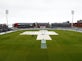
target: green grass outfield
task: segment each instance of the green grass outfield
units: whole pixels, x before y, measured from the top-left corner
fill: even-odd
[[[55,30],[55,33],[56,31],[59,35],[52,36],[51,35],[52,39],[51,41],[47,41],[47,47],[49,48],[45,49],[41,49],[40,46],[40,41],[36,40],[36,37],[38,36],[30,36],[18,35],[23,32],[25,31],[19,31],[11,33],[4,35],[0,35],[0,61],[82,61],[82,33],[70,31],[60,30]]]

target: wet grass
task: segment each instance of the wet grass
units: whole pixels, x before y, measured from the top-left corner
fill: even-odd
[[[19,31],[3,35],[0,35],[0,61],[82,61],[82,57],[81,59],[82,55],[82,33],[70,31],[60,30],[55,30],[55,32],[56,32],[60,35],[51,36],[52,40],[51,41],[47,41],[47,47],[49,48],[45,49],[41,49],[40,46],[40,41],[36,40],[36,37],[38,36],[30,36],[32,35],[28,36],[30,35],[23,36],[25,35],[18,35],[23,32],[25,31]]]

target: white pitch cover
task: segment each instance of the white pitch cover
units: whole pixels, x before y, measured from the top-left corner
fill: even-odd
[[[47,40],[52,40],[50,36],[48,35],[58,35],[56,32],[52,31],[45,30],[41,30],[39,31],[27,31],[20,34],[21,35],[37,35],[36,41],[37,40],[41,40],[41,48],[47,48],[46,41]]]

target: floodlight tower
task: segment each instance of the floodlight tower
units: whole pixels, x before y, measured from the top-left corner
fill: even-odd
[[[74,15],[74,10],[71,11],[72,17],[72,21],[71,26],[73,29],[73,25]]]
[[[5,10],[6,18],[7,24],[8,26],[8,10]]]

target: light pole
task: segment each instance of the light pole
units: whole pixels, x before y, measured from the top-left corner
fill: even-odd
[[[73,25],[74,15],[74,10],[71,11],[72,17],[72,21],[71,26],[73,29]]]
[[[8,27],[8,10],[5,11],[6,17],[7,25]]]

